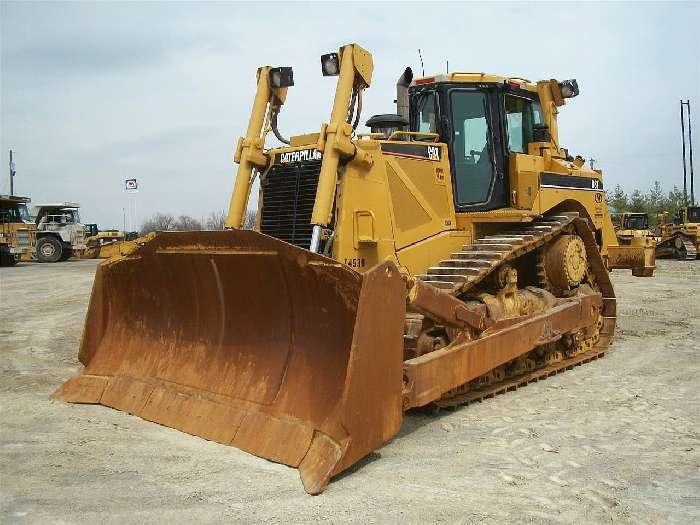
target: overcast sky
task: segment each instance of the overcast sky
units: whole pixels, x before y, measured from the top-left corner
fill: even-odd
[[[679,99],[691,99],[696,125],[696,171],[700,172],[700,62],[700,3],[398,3],[337,4],[315,3],[4,3],[0,6],[1,64],[1,193],[8,193],[8,149],[14,149],[16,160],[15,192],[41,202],[73,199],[82,203],[83,222],[96,222],[102,227],[122,227],[125,178],[138,178],[137,213],[140,219],[156,211],[189,214],[199,218],[227,207],[235,176],[232,154],[236,139],[244,133],[255,87],[255,69],[260,65],[293,65],[296,79],[279,120],[284,135],[316,132],[329,115],[335,79],[320,76],[319,55],[355,41],[374,53],[374,81],[365,98],[363,120],[375,113],[393,112],[394,83],[407,64],[420,71],[417,49],[422,48],[426,74],[443,72],[448,59],[451,71],[482,71],[532,79],[577,78],[582,94],[562,108],[560,123],[561,142],[573,154],[596,158],[607,186],[647,189],[658,178],[667,190],[682,183]]]

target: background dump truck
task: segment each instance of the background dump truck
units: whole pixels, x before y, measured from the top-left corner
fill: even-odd
[[[26,197],[0,195],[0,266],[12,266],[16,264],[22,255],[31,253],[34,249],[36,242],[36,226],[31,220],[27,206],[31,200]]]
[[[291,67],[258,68],[256,93],[246,136],[239,140],[234,159],[239,165],[225,231],[160,232],[125,254],[98,265],[79,353],[85,371],[64,384],[53,396],[71,402],[98,403],[299,468],[304,487],[310,494],[323,491],[331,477],[345,470],[398,433],[405,411],[422,406],[454,407],[503,392],[605,355],[614,333],[617,303],[607,268],[631,268],[636,276],[650,273],[648,247],[618,244],[605,200],[602,171],[590,169],[560,145],[557,116],[567,101],[580,94],[576,80],[529,80],[482,73],[451,73],[414,79],[408,67],[397,82],[397,113],[371,119],[372,133],[357,133],[364,91],[372,82],[372,54],[354,43],[321,57],[321,73],[338,78],[330,120],[311,132],[286,138],[278,126],[278,115],[294,82]],[[256,231],[242,229],[253,180],[261,179]],[[269,131],[285,145],[266,149]]]
[[[65,261],[75,253],[86,249],[84,225],[80,221],[79,210],[80,204],[72,202],[61,202],[63,203],[43,204],[34,207],[34,215],[37,228],[36,259],[41,262],[50,262]]]

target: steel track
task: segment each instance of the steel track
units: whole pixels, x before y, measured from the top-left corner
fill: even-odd
[[[584,242],[589,262],[590,281],[603,295],[602,325],[598,339],[591,349],[556,363],[550,363],[514,377],[509,377],[498,383],[434,401],[433,406],[438,409],[465,405],[501,394],[573,368],[604,356],[614,335],[616,316],[616,301],[612,284],[587,220],[580,218],[577,213],[563,213],[514,227],[511,231],[477,240],[436,267],[430,269],[428,273],[417,277],[454,295],[463,294],[504,263],[516,259],[545,245],[563,232],[566,226],[572,225]],[[471,269],[471,274],[458,273],[452,270],[463,267]],[[502,252],[494,254],[488,249],[492,246],[499,246]],[[544,278],[543,268],[535,268],[539,278]],[[482,254],[485,260],[469,255],[473,253]],[[482,261],[481,266],[471,265],[475,261]]]

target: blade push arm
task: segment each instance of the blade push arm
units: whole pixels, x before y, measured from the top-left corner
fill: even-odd
[[[329,224],[332,216],[338,167],[341,155],[347,157],[353,157],[358,161],[371,165],[372,157],[356,147],[352,142],[351,137],[354,130],[352,124],[347,121],[354,90],[360,91],[370,85],[373,68],[372,55],[357,44],[350,44],[342,47],[338,53],[340,68],[330,122],[322,126],[317,149],[323,152],[323,159],[311,221],[314,226],[310,251],[318,251],[321,227]]]
[[[247,129],[246,136],[239,139],[234,157],[234,161],[239,165],[226,223],[226,228],[240,228],[244,221],[248,198],[252,181],[252,172],[255,167],[263,168],[267,166],[268,159],[263,152],[265,137],[264,129],[266,121],[270,116],[273,104],[277,109],[283,104],[286,97],[287,88],[272,88],[270,84],[270,66],[259,67],[257,74],[257,89]]]

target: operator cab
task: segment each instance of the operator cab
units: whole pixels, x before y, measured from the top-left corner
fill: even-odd
[[[26,203],[29,202],[29,198],[11,196],[0,196],[0,223],[27,223],[31,222],[28,209]]]
[[[700,207],[695,206],[693,207],[688,207],[687,210],[687,222],[690,223],[700,223]]]
[[[452,173],[456,212],[481,211],[507,207],[509,203],[509,193],[507,172],[509,155],[513,153],[527,153],[528,147],[546,127],[537,93],[513,82],[488,83],[436,82],[431,78],[418,80],[409,88],[410,108],[410,131],[425,133],[438,133],[441,141],[448,144]]]
[[[646,214],[631,214],[624,217],[623,229],[630,230],[644,230],[649,228],[648,218]]]

